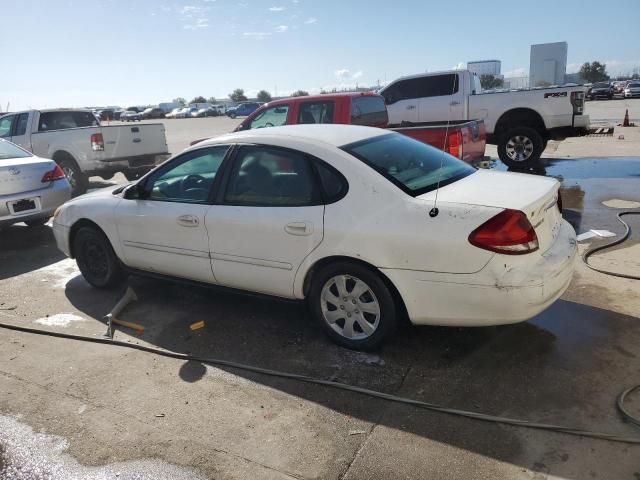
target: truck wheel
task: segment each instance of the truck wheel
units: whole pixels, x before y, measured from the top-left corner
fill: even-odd
[[[534,166],[538,161],[544,149],[544,141],[541,135],[535,129],[528,127],[516,127],[509,130],[501,136],[498,145],[498,154],[501,161],[509,167],[516,168],[528,168]]]
[[[88,178],[81,170],[75,161],[70,158],[66,158],[57,161],[57,162],[65,174],[72,188],[72,196],[74,197],[82,194],[86,192],[88,187]]]

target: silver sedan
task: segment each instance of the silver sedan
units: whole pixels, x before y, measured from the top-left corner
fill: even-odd
[[[31,153],[6,140],[0,139],[0,227],[24,221],[29,226],[39,226],[45,224],[59,206],[71,198],[71,188],[62,170],[54,161],[37,157]]]

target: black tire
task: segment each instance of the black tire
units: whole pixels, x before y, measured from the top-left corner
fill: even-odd
[[[49,218],[50,217],[43,217],[39,218],[30,220],[26,220],[25,223],[28,227],[40,227],[44,225],[48,222]]]
[[[391,291],[380,275],[374,271],[357,263],[347,262],[337,262],[324,267],[314,275],[307,300],[312,315],[329,337],[336,343],[347,348],[357,350],[370,350],[379,347],[392,336],[397,327],[399,314],[397,306]],[[337,284],[332,281],[342,276],[349,278],[344,284],[347,292],[345,297],[339,298]],[[361,294],[357,299],[349,295],[355,290],[355,281],[362,281],[369,290]],[[334,305],[329,301],[326,306],[323,297],[323,290],[327,287],[341,305]],[[342,318],[334,321],[332,326],[330,321],[325,318],[325,310],[329,313],[343,311]],[[345,332],[347,316],[353,318],[351,330],[355,338],[349,338],[339,331]],[[365,306],[378,305],[378,314],[372,314],[364,311],[360,312],[358,308]],[[374,330],[367,334],[361,326],[361,322],[367,322],[369,327]],[[328,310],[329,304],[333,305],[331,310]]]
[[[77,264],[83,276],[89,284],[96,288],[105,289],[112,288],[120,284],[125,276],[124,271],[107,237],[99,229],[92,227],[81,227],[75,235],[73,241],[73,250]]]
[[[56,161],[67,177],[72,189],[72,196],[74,197],[82,194],[86,192],[88,187],[88,178],[82,171],[77,164],[72,158],[66,158],[66,157]]]
[[[235,119],[237,115],[234,113],[232,113],[229,115],[231,119]]]
[[[544,141],[539,132],[530,127],[515,127],[502,134],[499,139],[497,149],[500,160],[509,167],[518,169],[529,168],[536,166],[544,149]]]

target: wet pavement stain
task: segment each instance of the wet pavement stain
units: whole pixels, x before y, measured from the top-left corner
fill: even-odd
[[[121,480],[197,480],[206,478],[194,470],[177,466],[158,460],[139,460],[115,463],[99,467],[81,466],[74,458],[64,452],[68,449],[68,442],[61,437],[34,432],[32,428],[9,416],[0,416],[0,480],[67,480],[71,479],[96,480],[116,479]]]

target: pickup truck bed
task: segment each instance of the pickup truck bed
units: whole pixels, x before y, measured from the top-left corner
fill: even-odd
[[[404,123],[400,125],[389,125],[388,129],[402,134],[445,151],[469,163],[484,159],[486,143],[486,138],[484,122],[471,120],[473,121],[454,121],[449,123],[448,127],[439,122],[434,122],[419,124],[412,124]]]

